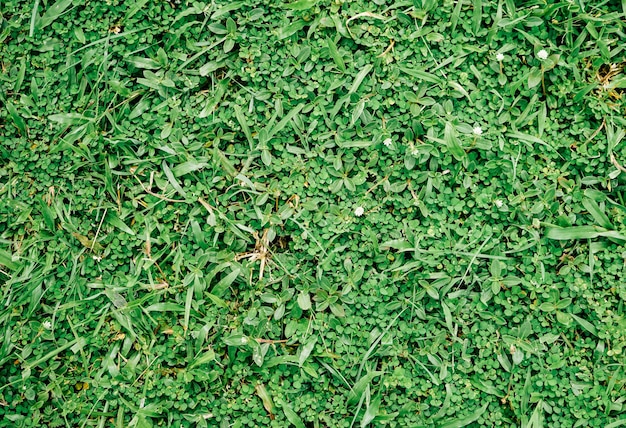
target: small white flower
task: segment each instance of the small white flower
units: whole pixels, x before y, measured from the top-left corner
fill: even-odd
[[[541,49],[541,50],[537,52],[537,57],[542,60],[544,60],[548,58],[548,53],[545,49]]]
[[[386,138],[383,142],[383,143],[386,147],[390,147],[392,143],[392,139],[390,138]]]
[[[477,126],[473,128],[473,134],[477,136],[478,136],[482,135],[483,131],[481,127],[479,126]]]
[[[49,321],[44,321],[42,325],[43,325],[43,326],[46,330],[50,330],[52,327],[52,323]]]
[[[499,61],[503,61],[504,59],[504,54],[500,53],[497,53],[496,56],[496,60]]]
[[[494,201],[495,204],[497,208],[501,208],[503,205],[504,204],[502,200],[500,199],[498,199]]]
[[[364,208],[359,206],[359,207],[356,208],[354,212],[355,216],[359,217],[363,215],[364,213]]]

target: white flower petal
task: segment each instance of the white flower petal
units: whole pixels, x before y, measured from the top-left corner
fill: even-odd
[[[359,206],[359,207],[356,208],[354,212],[355,216],[359,217],[363,215],[364,213],[364,208]]]

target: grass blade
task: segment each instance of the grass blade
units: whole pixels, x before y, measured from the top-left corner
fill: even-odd
[[[359,379],[355,384],[351,390],[348,397],[347,405],[349,406],[354,404],[358,402],[361,398],[366,388],[374,378],[379,376],[383,374],[383,371],[373,371],[368,373]]]
[[[68,7],[72,4],[72,0],[59,0],[51,6],[48,9],[44,14],[37,22],[35,26],[39,31],[49,25],[62,15]],[[35,9],[33,13],[36,13]]]
[[[372,69],[373,67],[371,64],[367,64],[358,74],[355,79],[348,93],[351,94],[356,92],[363,81],[368,74]]]
[[[29,31],[29,37],[33,37],[35,29],[37,25],[38,17],[38,11],[40,0],[35,0],[32,11],[31,16]]]
[[[578,323],[588,332],[597,337],[597,331],[593,324],[592,324],[588,321],[574,314],[569,313],[571,314],[569,315]]]
[[[242,130],[248,141],[250,150],[253,150],[254,146],[254,140],[251,133],[250,129],[243,114],[241,107],[237,105],[234,106],[235,115],[240,125]]]
[[[295,411],[288,405],[283,401],[279,402],[287,420],[297,428],[305,428],[305,424]]]
[[[166,161],[164,160],[162,164],[162,167],[167,178],[169,182],[176,191],[182,196],[186,198],[187,196],[186,192],[183,189],[180,185],[175,176],[170,169]]]
[[[0,249],[0,265],[4,266],[10,270],[17,270],[21,265],[17,263],[12,260],[12,256],[9,252]]]
[[[595,200],[588,198],[584,198],[582,201],[583,205],[594,219],[598,225],[608,229],[613,229],[614,227],[608,217],[605,213],[599,206]]]
[[[330,39],[327,39],[327,44],[329,51],[330,55],[337,66],[339,70],[345,73],[346,71],[345,63],[332,39],[328,38]]]
[[[545,236],[549,239],[562,240],[593,239],[599,237],[608,237],[622,240],[626,240],[626,236],[617,231],[610,230],[597,226],[574,226],[570,227],[547,227]]]
[[[24,120],[15,107],[9,102],[6,105],[8,111],[15,125],[19,131],[21,136],[27,136],[26,129],[26,125]]]
[[[465,427],[474,422],[485,412],[488,406],[488,403],[478,409],[474,412],[464,417],[451,420],[447,422],[442,423],[438,428],[460,428]]]
[[[426,82],[435,83],[440,85],[444,82],[440,78],[432,74],[422,70],[406,68],[407,67],[399,67],[397,68],[406,74],[415,77]]]

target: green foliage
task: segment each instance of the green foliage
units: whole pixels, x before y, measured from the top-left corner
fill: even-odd
[[[341,1],[337,0],[170,2],[5,0],[0,15],[0,427],[289,426],[303,427],[622,426],[625,419],[626,287],[625,118],[624,2],[524,2],[484,0]]]

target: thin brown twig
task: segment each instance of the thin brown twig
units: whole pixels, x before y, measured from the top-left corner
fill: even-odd
[[[255,338],[255,340],[259,343],[268,343],[272,344],[279,343],[285,343],[289,341],[287,340],[273,340],[267,339]]]
[[[585,143],[587,143],[594,139],[604,127],[606,123],[605,119],[604,118],[599,128],[595,131],[592,134],[586,141]]]
[[[383,57],[390,52],[393,48],[395,44],[395,40],[391,39],[390,44],[386,49],[384,52],[379,55],[378,54],[378,58],[382,58]]]
[[[611,163],[619,170],[626,173],[626,168],[625,168],[618,163],[613,153],[610,154]]]

